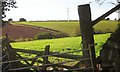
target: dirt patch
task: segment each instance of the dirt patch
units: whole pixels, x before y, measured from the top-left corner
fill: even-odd
[[[3,35],[8,34],[8,36],[9,36],[13,39],[17,39],[22,37],[23,38],[34,38],[36,34],[43,32],[48,32],[50,31],[40,28],[35,28],[23,26],[14,25],[10,24],[6,24],[6,25],[2,27],[2,32],[1,30],[2,34],[0,34],[0,35],[5,36]]]

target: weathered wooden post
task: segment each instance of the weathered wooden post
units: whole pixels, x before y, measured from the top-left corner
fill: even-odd
[[[2,27],[2,1],[0,1],[0,27]],[[2,31],[1,32],[2,34]]]
[[[94,70],[96,70],[96,60],[95,62],[96,58],[94,45],[93,30],[92,26],[91,22],[92,24],[91,18],[91,14],[90,5],[88,4],[84,4],[86,5],[79,5],[78,8],[78,12],[80,20],[80,26],[82,37],[83,49],[89,49],[89,45],[90,47],[90,49],[92,54],[90,55],[92,55],[92,59]],[[90,58],[90,56],[89,51],[83,51],[83,57],[86,58]],[[88,60],[83,61],[85,62],[85,66],[88,67],[89,66],[90,68],[91,64],[91,62],[92,61]],[[91,45],[92,43],[92,47]]]
[[[0,1],[0,27],[2,27],[2,1]],[[0,58],[3,56],[2,55],[2,39],[0,39]],[[0,70],[2,70],[2,64],[0,67]],[[2,33],[2,30],[0,30],[0,33]],[[1,63],[2,61],[2,60],[1,58],[0,61]]]
[[[48,56],[46,56],[44,57],[43,58],[43,68],[42,68],[44,72],[46,72],[46,68],[48,67],[44,66],[45,65],[48,63]],[[45,48],[45,50],[44,55],[49,55],[50,45],[47,45]]]

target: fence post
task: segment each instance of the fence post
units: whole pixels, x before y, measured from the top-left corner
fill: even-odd
[[[15,60],[17,60],[19,58],[15,55],[17,55],[16,51],[14,50],[10,44],[10,41],[7,34],[6,33],[5,43],[4,41],[5,47],[8,49],[6,50],[8,53],[10,61]],[[18,62],[13,62],[11,63],[12,67],[12,68],[16,68],[22,66],[22,63]]]
[[[91,16],[90,5],[88,4],[84,4],[86,5],[79,5],[78,8],[78,12],[80,20],[80,26],[82,37],[83,49],[89,49],[89,45],[92,44],[94,44],[93,32],[92,23],[91,25],[92,20],[91,22]],[[92,55],[92,60],[94,67],[95,70],[96,68],[96,63],[95,60],[96,60],[95,56],[96,58],[95,54],[95,50],[94,45],[90,47]],[[86,58],[90,58],[90,56],[89,51],[83,51],[83,57]],[[91,66],[91,61],[89,60],[85,60],[85,64],[86,68],[87,66]]]
[[[1,29],[2,25],[2,2],[0,0],[0,29],[1,27],[0,33],[2,33],[2,27]],[[0,57],[2,57],[2,39],[0,39]],[[2,66],[0,66],[0,70],[2,70]],[[2,59],[0,59],[0,62],[2,62]]]
[[[46,72],[46,68],[48,67],[44,66],[45,65],[48,63],[48,56],[45,57],[43,57],[43,66],[42,70],[45,72]],[[49,55],[50,45],[47,45],[45,48],[44,56],[45,55]]]
[[[2,26],[2,1],[0,0],[0,29]],[[0,31],[2,34],[2,28]]]

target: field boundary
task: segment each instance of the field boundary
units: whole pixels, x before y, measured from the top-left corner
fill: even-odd
[[[5,69],[2,70],[9,71],[22,70],[26,69],[30,69],[31,68],[35,70],[33,71],[47,71],[48,69],[48,67],[53,68],[54,71],[59,69],[56,67],[62,68],[63,71],[64,68],[70,70],[68,71],[75,70],[80,70],[89,69],[93,68],[91,66],[89,67],[82,68],[82,67],[78,65],[78,62],[79,63],[85,60],[91,60],[91,56],[90,58],[85,58],[79,55],[69,54],[71,53],[83,51],[89,51],[89,49],[83,50],[79,50],[68,52],[62,53],[54,52],[50,52],[50,45],[48,45],[45,47],[45,51],[40,51],[30,50],[18,49],[12,48],[12,47],[9,42],[8,38],[7,38],[2,42],[6,44],[5,45],[3,49],[3,50],[6,49],[6,53],[4,50],[5,54],[3,55],[8,56],[10,57],[7,57],[7,61],[4,61],[1,63],[0,64],[4,65],[3,66],[7,64],[8,67]],[[61,62],[55,63],[51,63],[48,58],[49,57],[53,57],[51,56],[61,58],[65,58],[66,60]],[[31,58],[25,58],[23,57],[19,54],[17,53],[19,52],[33,54],[35,54],[35,57]],[[77,60],[77,64],[75,65],[73,66],[69,66],[63,64],[71,62],[76,62]],[[22,61],[27,65],[22,64],[21,61]],[[43,61],[39,60],[39,58],[42,58]],[[5,57],[1,58],[1,59],[5,59],[3,58]],[[6,54],[7,52],[8,54],[8,55]],[[28,62],[31,61],[31,63]],[[36,64],[38,65],[33,65]]]

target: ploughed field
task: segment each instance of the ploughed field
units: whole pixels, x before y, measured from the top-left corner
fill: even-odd
[[[37,28],[32,26],[20,25],[15,25],[7,23],[2,27],[2,29],[0,29],[1,30],[2,30],[2,34],[1,32],[0,36],[5,36],[6,34],[10,37],[9,38],[14,40],[15,39],[23,39],[32,38],[30,39],[35,38],[36,35],[40,33],[43,33],[47,32],[52,33],[57,31],[53,31],[45,28],[40,27],[42,28]]]

